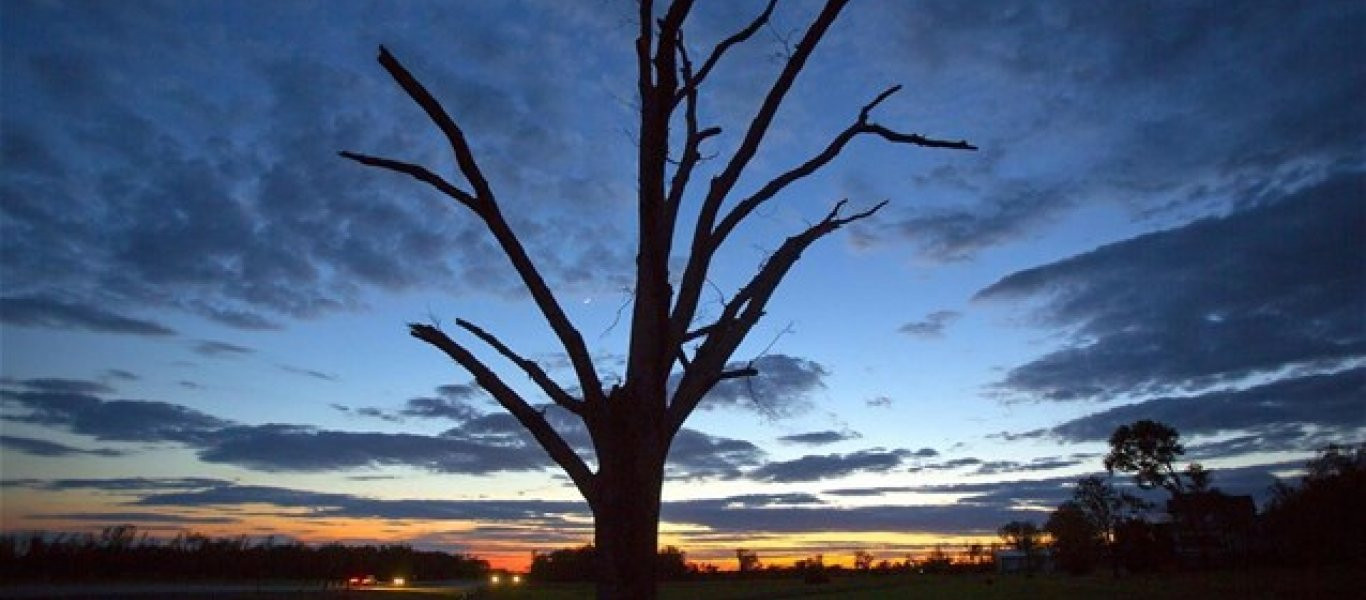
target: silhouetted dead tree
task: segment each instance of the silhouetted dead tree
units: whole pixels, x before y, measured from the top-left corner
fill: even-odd
[[[554,403],[582,419],[593,440],[598,466],[593,471],[544,417],[487,364],[445,331],[428,324],[411,324],[411,334],[444,352],[464,369],[533,435],[553,460],[570,476],[595,516],[595,542],[601,562],[598,598],[655,598],[654,566],[664,465],[673,438],[710,389],[725,380],[756,375],[754,368],[727,369],[733,353],[764,315],[765,308],[788,271],[814,242],[850,223],[872,216],[886,204],[847,214],[842,199],[817,222],[787,238],[744,286],[725,302],[717,318],[701,325],[695,322],[709,271],[721,247],[747,218],[789,186],[827,166],[855,137],[873,136],[895,144],[974,151],[968,142],[933,139],[888,128],[872,120],[871,112],[901,87],[889,87],[861,108],[848,125],[810,158],[775,176],[748,196],[736,196],[736,185],[755,156],[790,88],[848,0],[828,0],[789,53],[734,151],[706,184],[678,288],[671,286],[669,266],[682,202],[703,157],[701,146],[722,129],[702,126],[699,115],[700,91],[731,48],[752,38],[769,20],[777,1],[771,1],[747,26],[718,43],[698,65],[690,57],[683,42],[683,26],[694,1],[675,0],[658,16],[651,0],[639,2],[639,33],[635,44],[639,103],[637,260],[626,373],[621,381],[605,390],[585,342],[500,210],[500,204],[461,128],[424,86],[383,46],[378,61],[446,136],[464,182],[456,184],[417,164],[351,152],[340,154],[360,163],[409,175],[444,193],[480,218],[501,248],[571,361],[579,395],[571,392],[485,329],[459,319],[456,324],[523,371]],[[683,132],[671,131],[671,123],[681,110]],[[675,369],[682,374],[671,394],[668,382]]]

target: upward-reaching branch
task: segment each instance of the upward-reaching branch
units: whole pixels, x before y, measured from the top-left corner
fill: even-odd
[[[462,131],[441,105],[426,89],[382,44],[379,50],[378,61],[407,94],[417,103],[444,134],[453,151],[460,170],[473,187],[475,195],[489,202],[493,200],[492,192],[475,159]]]
[[[574,327],[532,260],[502,214],[493,191],[484,177],[461,130],[441,105],[387,49],[380,46],[378,61],[407,94],[416,102],[443,133],[451,147],[460,170],[473,188],[473,193],[468,193],[449,183],[422,167],[399,161],[343,151],[343,156],[366,165],[397,171],[418,178],[457,200],[481,218],[518,274],[571,360],[586,403],[597,403],[603,399],[602,387],[581,333]]]
[[[781,104],[807,60],[848,0],[828,0],[785,63],[778,76],[770,87],[737,149],[720,174],[713,178],[702,204],[694,230],[688,261],[683,274],[677,300],[670,316],[669,341],[670,346],[678,344],[685,333],[697,305],[715,247],[712,240],[712,231],[722,205],[755,154]]]
[[[938,140],[920,135],[895,132],[870,120],[871,111],[893,94],[900,90],[900,85],[887,88],[861,109],[856,120],[835,136],[821,152],[799,165],[775,177],[751,195],[738,202],[700,244],[695,243],[679,289],[678,299],[671,316],[671,330],[676,336],[687,330],[695,314],[707,273],[715,254],[738,225],[756,209],[793,183],[815,173],[839,155],[850,141],[861,134],[875,134],[893,143],[928,147],[967,150],[976,150],[975,146],[963,141]]]
[[[716,322],[706,327],[705,339],[697,351],[690,368],[686,370],[669,405],[669,424],[673,431],[677,431],[709,390],[726,375],[725,364],[764,314],[768,303],[784,277],[809,246],[819,239],[850,223],[872,216],[888,203],[884,201],[871,208],[842,218],[839,213],[847,202],[841,199],[822,220],[786,240],[765,262],[761,268],[741,290],[728,301]]]
[[[675,98],[675,103],[682,100],[686,94],[695,92],[719,61],[730,48],[749,39],[769,20],[778,0],[769,0],[764,10],[745,28],[721,41],[704,61],[701,67],[690,81],[685,82],[684,87],[679,90]]]
[[[585,497],[591,502],[594,488],[594,476],[582,459],[554,429],[545,419],[542,413],[531,407],[494,372],[470,352],[439,329],[430,325],[413,323],[409,325],[411,335],[441,350],[454,361],[473,375],[478,384],[492,395],[499,404],[516,418],[522,426],[526,428],[557,464],[562,467]]]
[[[554,402],[572,413],[581,415],[583,408],[581,402],[573,397],[553,380],[545,372],[536,362],[518,355],[499,339],[481,328],[463,319],[456,319],[457,325],[475,335],[525,372],[542,390]]]
[[[916,134],[899,133],[869,121],[871,110],[902,87],[898,85],[885,90],[861,109],[857,120],[842,131],[818,154],[797,167],[785,172],[771,180],[752,195],[740,201],[722,220],[715,230],[713,238],[713,248],[719,247],[739,224],[758,207],[775,196],[789,185],[819,170],[836,157],[852,139],[861,134],[876,134],[893,143],[908,144],[917,146],[966,150],[976,150],[976,147],[964,141],[951,141],[932,139]]]

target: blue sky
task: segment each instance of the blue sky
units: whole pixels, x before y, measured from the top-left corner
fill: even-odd
[[[478,220],[413,182],[337,158],[343,148],[411,160],[454,174],[440,135],[373,61],[382,42],[419,77],[461,123],[512,221],[588,341],[604,378],[621,372],[633,247],[633,7],[618,0],[574,2],[440,3],[11,2],[0,5],[0,260],[0,456],[3,529],[74,529],[127,521],[149,529],[289,535],[307,540],[402,540],[516,561],[529,551],[585,542],[591,530],[573,488],[459,368],[406,334],[405,322],[475,321],[570,382],[564,357]],[[882,212],[825,240],[805,255],[736,359],[757,361],[760,378],[716,390],[675,444],[666,492],[665,540],[717,559],[744,545],[771,557],[867,548],[894,555],[933,541],[977,537],[1067,497],[1067,483],[1096,470],[1112,427],[1143,417],[1172,423],[1225,490],[1256,494],[1326,443],[1359,441],[1366,426],[1366,115],[1357,102],[1366,89],[1366,13],[1358,3],[868,2],[849,7],[802,74],[740,189],[751,189],[818,151],[886,86],[905,85],[872,114],[892,128],[977,144],[979,152],[918,149],[861,138],[824,170],[758,212],[726,247],[712,277],[719,298],[732,293],[779,243],[846,197],[855,208],[891,200]],[[719,66],[701,108],[703,121],[723,127],[701,169],[719,169],[816,3],[782,2],[771,25]],[[687,41],[696,56],[748,22],[763,3],[707,3],[688,19]],[[561,418],[570,443],[584,434]]]

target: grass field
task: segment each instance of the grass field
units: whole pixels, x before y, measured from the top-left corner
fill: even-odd
[[[807,585],[795,580],[723,581],[665,584],[661,590],[664,600],[751,600],[791,598],[870,600],[878,599],[955,600],[961,599],[1040,600],[1063,598],[1095,598],[1108,600],[1263,599],[1341,599],[1366,597],[1366,574],[1347,568],[1314,570],[1276,570],[1130,576],[1114,579],[1107,575],[1079,577],[1052,575],[1035,577],[963,575],[862,577],[841,579],[825,585]],[[580,600],[593,598],[592,586],[543,584],[514,589],[491,590],[489,598],[501,600]]]

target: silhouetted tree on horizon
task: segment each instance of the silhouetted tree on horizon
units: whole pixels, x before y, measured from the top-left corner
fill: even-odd
[[[1143,419],[1128,425],[1120,425],[1109,438],[1110,451],[1103,460],[1104,467],[1111,473],[1117,471],[1134,474],[1137,485],[1142,489],[1163,488],[1174,496],[1184,493],[1190,488],[1185,480],[1191,480],[1191,485],[1203,488],[1208,485],[1208,473],[1196,463],[1184,474],[1175,469],[1175,461],[1186,452],[1180,441],[1180,434],[1175,428],[1157,421]]]
[[[1070,500],[1064,502],[1051,513],[1043,528],[1051,536],[1055,559],[1059,567],[1073,574],[1082,574],[1090,572],[1105,545],[1101,531],[1089,517],[1077,501]]]
[[[373,574],[386,578],[400,576],[413,580],[480,578],[489,570],[488,562],[469,555],[414,549],[406,545],[350,546],[334,543],[310,546],[297,541],[279,542],[272,537],[254,539],[245,535],[215,538],[192,532],[182,532],[169,539],[158,539],[130,524],[105,527],[98,533],[47,533],[39,532],[0,534],[0,582],[33,581],[69,582],[114,580],[149,581],[216,580],[223,581],[313,580],[323,586],[338,585],[348,577]]]
[[[743,574],[757,571],[761,569],[762,565],[756,551],[741,548],[736,550],[737,564],[737,571]]]
[[[1268,536],[1278,559],[1293,564],[1312,564],[1353,563],[1360,565],[1366,562],[1366,514],[1361,506],[1366,494],[1366,442],[1354,446],[1330,445],[1321,450],[1318,455],[1306,463],[1307,472],[1296,486],[1278,481],[1272,489],[1272,498],[1264,514]]]
[[[1026,573],[1032,575],[1035,567],[1035,555],[1041,543],[1042,532],[1034,522],[1016,520],[1007,523],[998,530],[998,534],[1007,545],[1024,553]]]
[[[1092,475],[1079,480],[1073,492],[1072,500],[1085,518],[1095,530],[1109,560],[1113,575],[1118,575],[1124,549],[1119,539],[1118,530],[1125,521],[1141,518],[1144,511],[1151,507],[1151,503],[1128,492],[1121,492],[1101,477]],[[1208,482],[1207,471],[1200,470],[1205,476],[1204,481]]]
[[[747,172],[794,82],[848,0],[827,0],[791,49],[735,148],[696,195],[687,193],[703,160],[702,144],[722,133],[719,127],[704,125],[699,111],[703,86],[731,48],[748,40],[768,22],[777,2],[773,0],[746,27],[723,39],[696,63],[684,41],[684,24],[695,2],[676,0],[657,13],[652,0],[641,0],[638,7],[638,36],[635,43],[638,110],[636,262],[625,375],[619,383],[605,387],[583,338],[512,227],[462,128],[433,95],[383,46],[378,62],[446,137],[463,181],[451,182],[426,167],[404,161],[346,151],[340,155],[357,162],[411,176],[445,194],[482,221],[514,269],[572,364],[576,385],[565,387],[486,328],[458,318],[455,326],[486,345],[530,378],[550,400],[582,421],[593,440],[598,468],[592,469],[536,408],[465,344],[433,324],[410,324],[410,334],[444,352],[526,428],[583,495],[595,518],[594,544],[599,558],[598,598],[644,600],[656,597],[658,525],[664,465],[673,438],[709,391],[722,381],[756,375],[753,365],[735,368],[731,357],[763,316],[781,281],[811,244],[846,225],[873,216],[886,202],[847,215],[842,199],[813,224],[787,238],[727,301],[714,320],[699,323],[699,305],[711,270],[723,245],[748,218],[794,183],[826,167],[855,137],[872,136],[890,143],[935,148],[974,150],[967,142],[939,140],[886,127],[872,120],[872,111],[901,87],[888,87],[852,115],[851,122],[802,163],[757,180],[767,182],[750,192],[739,192],[736,185]],[[670,268],[677,236],[689,235],[683,271],[675,280]],[[677,222],[686,198],[701,197],[690,233]]]

